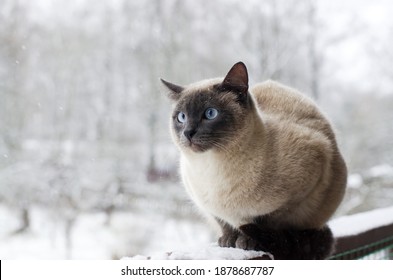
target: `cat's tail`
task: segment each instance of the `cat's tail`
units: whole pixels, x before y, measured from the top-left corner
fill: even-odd
[[[335,243],[333,235],[330,229],[327,225],[320,229],[307,229],[303,230],[295,229],[285,229],[279,230],[261,227],[256,224],[246,224],[239,228],[242,233],[250,238],[254,239],[258,244],[257,248],[270,253],[274,256],[274,259],[281,259],[283,260],[296,259],[300,260],[313,259],[319,260],[328,258],[333,253],[334,243]]]

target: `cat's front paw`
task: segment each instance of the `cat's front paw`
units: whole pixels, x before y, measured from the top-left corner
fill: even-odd
[[[235,243],[235,247],[241,249],[246,250],[250,250],[261,251],[261,248],[259,242],[252,238],[243,234],[239,234],[239,235]]]
[[[218,239],[218,243],[220,247],[235,247],[236,243],[237,238],[238,240],[239,233],[234,231],[226,231],[228,232],[224,232],[222,236]]]
[[[224,232],[222,236],[218,239],[218,243],[220,247],[230,247],[242,249],[247,250],[261,250],[258,245],[258,242],[254,239],[239,232],[233,231],[226,231],[228,232]]]
[[[246,224],[239,227],[240,232],[239,237],[236,242],[236,247],[241,248],[246,250],[265,251],[269,251],[269,247],[274,244],[273,232],[260,229],[259,225],[253,224]]]

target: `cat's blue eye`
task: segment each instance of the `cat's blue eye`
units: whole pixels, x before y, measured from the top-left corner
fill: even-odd
[[[186,117],[185,113],[181,112],[179,112],[177,118],[177,120],[181,123],[185,123],[186,121]]]
[[[215,119],[218,115],[218,110],[214,108],[208,108],[205,112],[205,117],[210,120]]]

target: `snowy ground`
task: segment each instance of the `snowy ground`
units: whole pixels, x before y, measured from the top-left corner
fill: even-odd
[[[29,231],[19,234],[12,234],[19,225],[15,213],[6,207],[0,205],[0,259],[117,259],[127,256],[136,256],[136,259],[146,259],[148,255],[153,259],[246,259],[260,256],[260,252],[246,252],[235,249],[222,249],[213,244],[215,237],[202,222],[183,219],[179,220],[172,219],[159,214],[155,215],[144,216],[126,212],[114,214],[109,225],[105,223],[107,216],[101,213],[82,214],[78,218],[71,235],[71,249],[66,247],[65,229],[64,224],[44,209],[36,208],[32,211],[32,225]],[[330,226],[336,236],[355,234],[365,231],[373,227],[385,225],[393,222],[393,207],[380,209],[345,217],[340,217],[330,222]],[[165,253],[173,252],[169,255]]]
[[[19,226],[17,218],[11,210],[0,205],[0,259],[118,259],[124,256],[131,256],[139,254],[146,254],[158,251],[168,252],[185,248],[195,248],[211,242],[214,238],[206,226],[200,222],[185,220],[175,220],[158,214],[154,215],[144,216],[126,212],[113,214],[110,224],[106,225],[106,217],[103,213],[81,214],[78,218],[71,235],[71,249],[67,249],[64,223],[43,209],[36,208],[32,212],[31,219],[32,223],[30,231],[19,234],[12,234]]]

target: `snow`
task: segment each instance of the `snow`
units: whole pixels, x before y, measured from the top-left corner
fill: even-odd
[[[224,248],[220,247],[215,243],[214,243],[202,248],[178,251],[174,251],[169,253],[155,253],[150,256],[146,256],[138,255],[134,257],[130,258],[123,258],[129,260],[246,260],[266,256],[273,259],[273,256],[264,252],[258,251],[248,251],[240,249],[234,248]]]
[[[157,250],[161,251],[178,250],[192,246],[202,246],[211,242],[215,239],[208,227],[199,221],[182,219],[174,219],[161,214],[161,213],[145,215],[133,212],[117,212],[113,213],[110,223],[106,224],[107,216],[102,213],[82,213],[78,215],[71,233],[71,249],[67,248],[67,241],[65,235],[65,225],[62,217],[43,208],[33,207],[31,211],[31,227],[28,231],[17,234],[12,233],[19,228],[19,220],[16,214],[12,209],[0,204],[0,259],[87,259],[91,260],[108,259],[118,259],[124,256],[133,256],[137,254],[146,254]]]
[[[368,176],[376,178],[377,177],[393,177],[393,168],[391,165],[387,164],[382,164],[371,168],[368,172]]]
[[[348,176],[347,185],[348,188],[357,189],[359,189],[363,184],[363,179],[361,175],[359,174],[352,174]]]
[[[387,207],[389,208],[384,208],[356,214],[348,216],[339,217],[329,222],[329,225],[334,235],[338,237],[344,236],[355,235],[369,230],[378,227],[387,225],[393,223],[393,207]]]
[[[218,238],[213,235],[206,224],[194,220],[169,218],[164,215],[150,213],[148,216],[130,212],[114,212],[109,225],[105,223],[107,217],[101,213],[83,213],[78,216],[71,234],[71,250],[67,249],[64,231],[64,222],[53,213],[41,208],[33,208],[31,215],[31,230],[18,234],[11,233],[19,227],[19,220],[12,209],[0,204],[0,259],[117,259],[127,256],[123,259],[140,260],[151,259],[155,260],[196,259],[218,260],[233,259],[250,259],[262,256],[266,253],[232,248],[219,248],[216,243],[210,243]],[[333,220],[329,224],[335,236],[345,236],[357,234],[373,228],[393,223],[393,207],[390,207],[352,215],[340,217]]]

